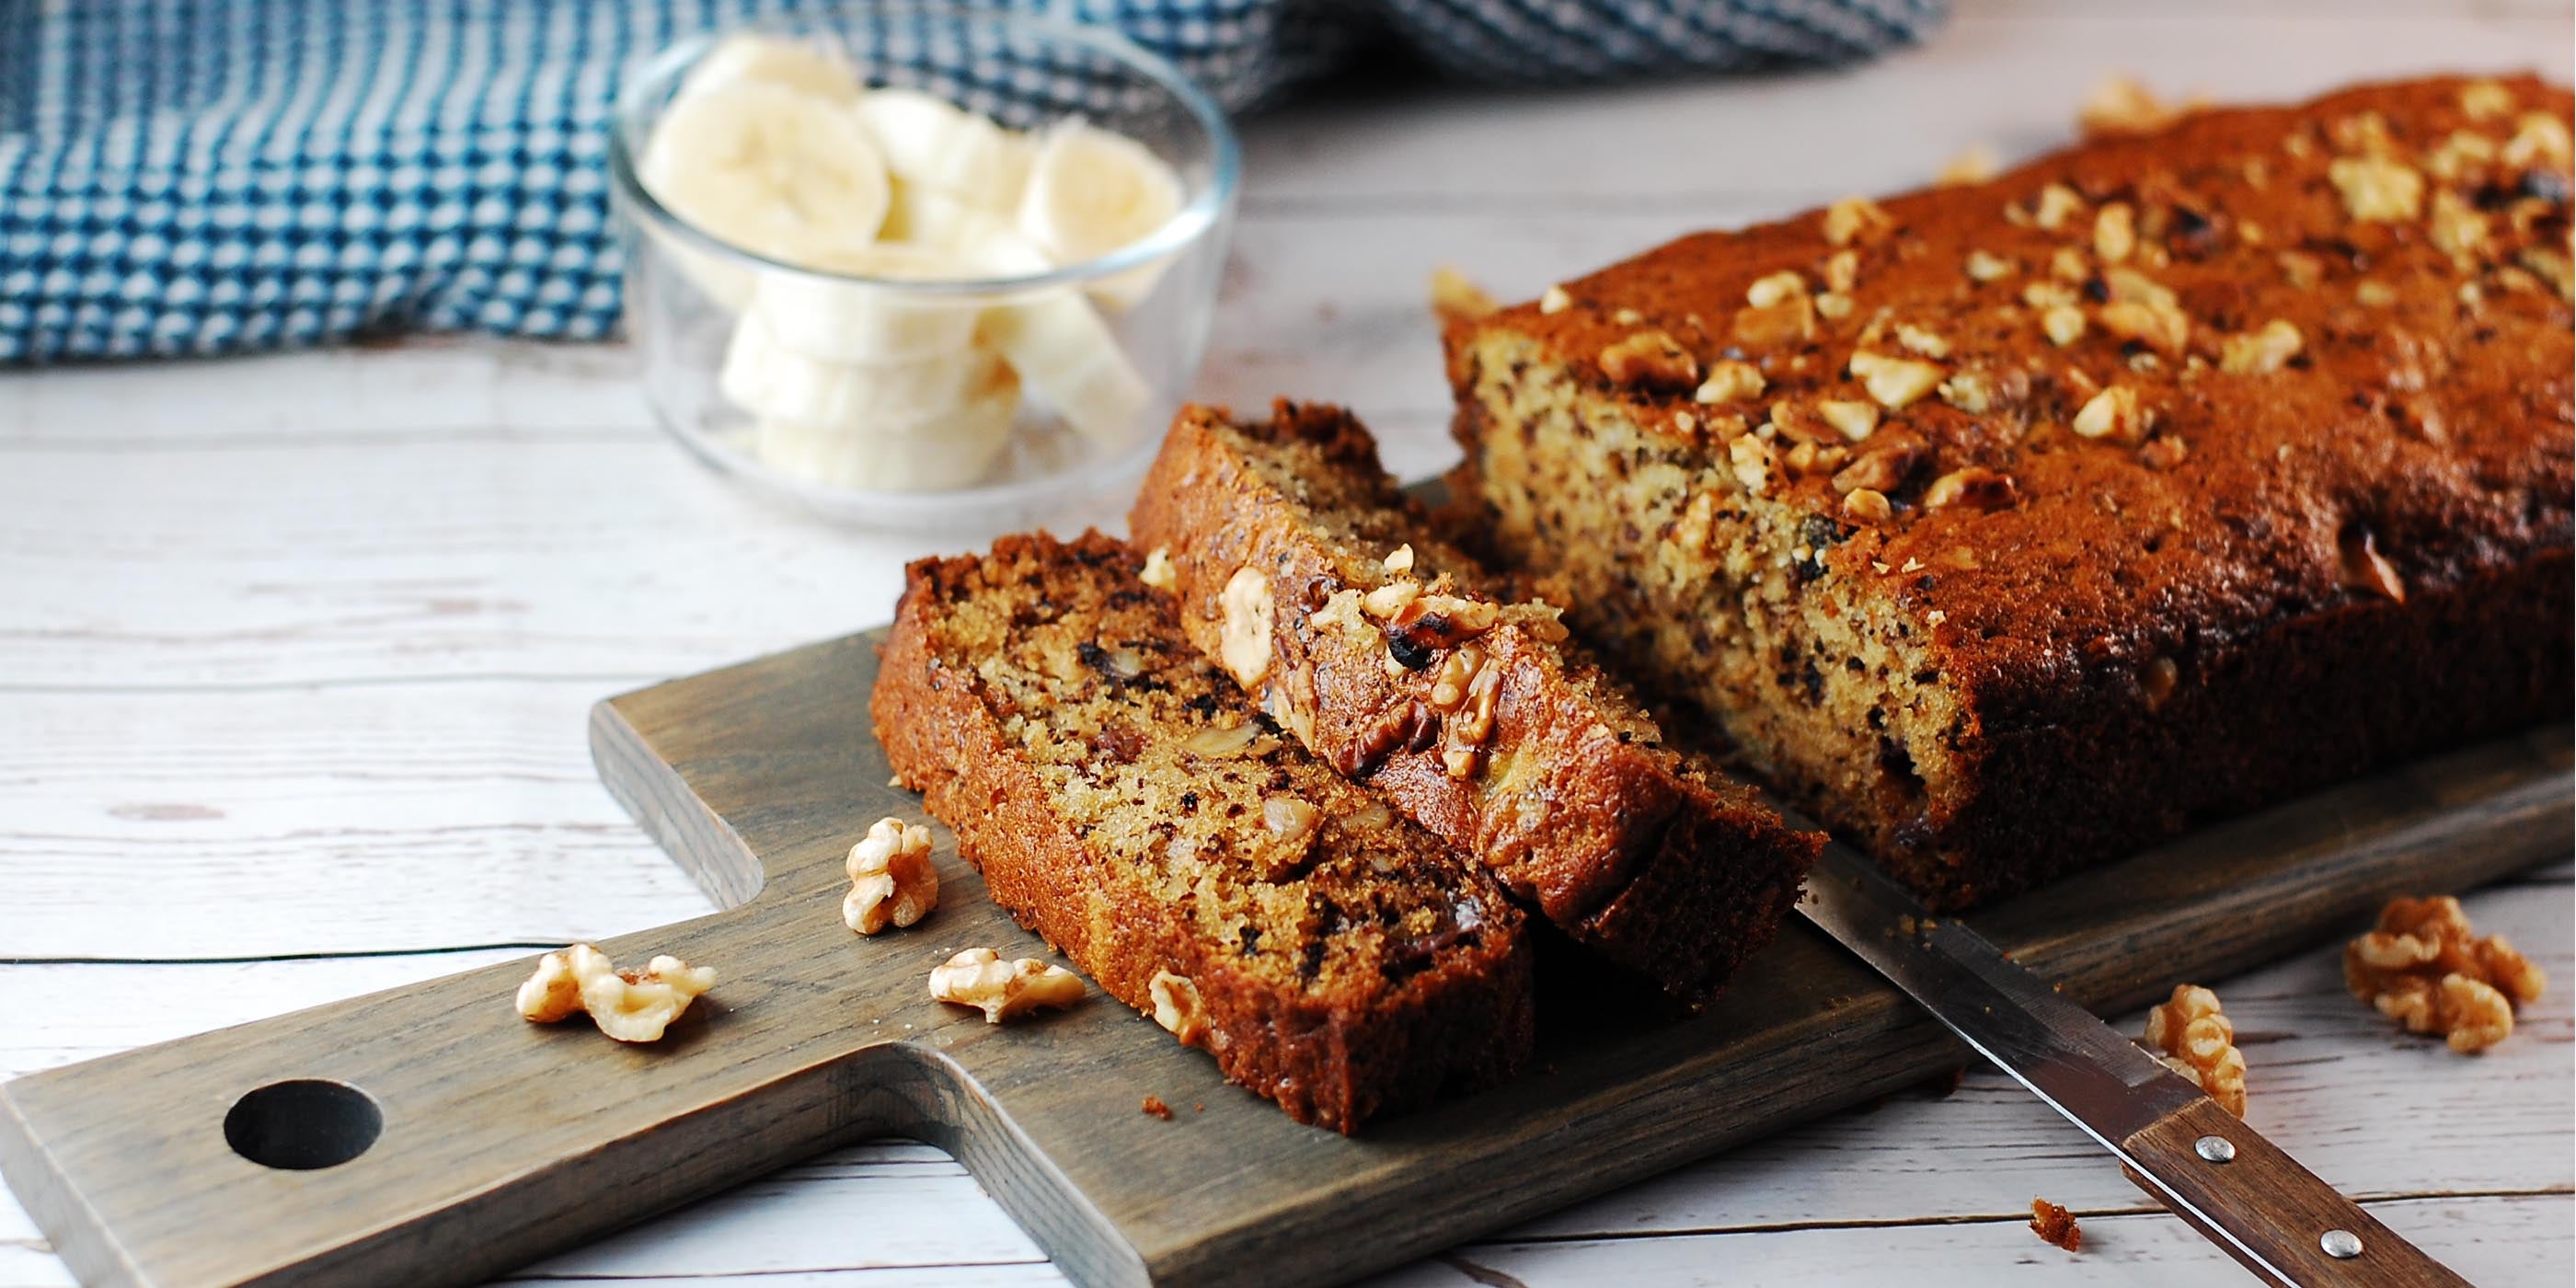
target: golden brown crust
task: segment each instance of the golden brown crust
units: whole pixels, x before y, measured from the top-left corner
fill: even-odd
[[[1501,554],[1543,565],[1580,562],[1585,545],[1612,544],[1634,567],[1674,563],[1683,577],[1578,576],[1612,649],[1705,704],[1784,786],[1947,902],[1966,903],[2381,762],[2567,712],[2570,700],[2571,392],[2567,90],[2526,77],[2493,84],[2440,79],[2358,88],[2304,106],[2199,112],[2160,134],[2088,142],[1995,179],[1682,240],[1573,283],[1556,313],[1527,304],[1448,331],[1466,493],[1482,503]],[[1799,610],[1865,624],[1918,669],[1889,677],[1892,700],[1888,774],[1855,771],[1777,714],[1832,688],[1843,659],[1796,623],[1762,639],[1781,684],[1741,659],[1708,660],[1706,583],[1749,588],[1786,570]],[[1760,392],[1710,398],[1610,380],[1598,355],[1643,329],[1668,333],[1700,368],[1738,360],[1760,374]],[[1541,483],[1605,444],[1586,469],[1604,499],[1548,495]],[[1527,409],[1560,391],[1570,411],[1544,426]],[[1685,550],[1713,527],[1738,547]],[[1860,409],[1837,424],[1828,401]]]
[[[1130,522],[1138,545],[1165,551],[1176,574],[1184,626],[1204,651],[1224,657],[1227,588],[1253,569],[1270,617],[1262,672],[1235,677],[1260,690],[1273,713],[1336,769],[1370,783],[1431,831],[1483,860],[1513,890],[1574,937],[1691,1001],[1704,1000],[1746,955],[1770,939],[1824,838],[1788,827],[1771,808],[1702,759],[1677,752],[1636,702],[1568,642],[1552,608],[1510,603],[1479,564],[1434,536],[1429,516],[1383,472],[1367,431],[1338,407],[1280,402],[1268,423],[1237,423],[1217,408],[1184,408],[1142,490]],[[1403,546],[1412,566],[1390,571],[1383,559]]]
[[[1185,1039],[1209,1049],[1227,1075],[1302,1120],[1349,1133],[1367,1118],[1508,1077],[1525,1058],[1532,1039],[1531,949],[1518,913],[1487,878],[1404,821],[1358,822],[1368,799],[1264,726],[1251,744],[1196,757],[1194,735],[1260,722],[1241,693],[1199,659],[1172,623],[1170,599],[1137,583],[1137,561],[1121,544],[1093,533],[1067,544],[1042,535],[1002,538],[988,556],[914,562],[872,696],[872,719],[898,773],[952,829],[999,903],[1073,959],[1104,991],[1151,1015],[1158,976],[1184,979],[1199,999]],[[1323,810],[1310,852],[1281,870],[1263,872],[1262,800],[1270,794],[1307,800]]]

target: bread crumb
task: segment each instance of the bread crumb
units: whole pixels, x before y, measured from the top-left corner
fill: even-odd
[[[1145,1114],[1166,1121],[1171,1121],[1174,1115],[1172,1109],[1158,1096],[1148,1094],[1142,1098],[1141,1111]]]
[[[2070,1253],[2080,1252],[2082,1242],[2080,1225],[2068,1209],[2035,1196],[2032,1202],[2032,1218],[2028,1225],[2039,1238]]]

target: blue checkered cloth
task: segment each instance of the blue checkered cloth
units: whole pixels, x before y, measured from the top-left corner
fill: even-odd
[[[751,0],[356,0],[0,0],[0,362],[255,351],[404,329],[479,329],[520,336],[585,339],[609,334],[619,315],[620,261],[607,201],[606,136],[621,75],[675,40],[761,15],[821,6]],[[1942,17],[1948,0],[1000,0],[1114,26],[1172,61],[1230,109],[1251,108],[1367,49],[1401,47],[1448,74],[1488,82],[1563,82],[1850,61],[1917,39]],[[992,78],[991,53],[958,75]]]

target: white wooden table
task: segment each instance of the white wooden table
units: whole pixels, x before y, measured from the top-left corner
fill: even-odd
[[[706,903],[596,786],[583,741],[584,709],[619,690],[883,621],[911,544],[770,513],[689,462],[649,426],[625,350],[447,338],[289,357],[0,375],[0,1077],[698,914]],[[1255,405],[1279,391],[1351,401],[1378,425],[1401,472],[1444,465],[1446,400],[1422,291],[1430,267],[1449,261],[1514,297],[1678,233],[1925,180],[1958,148],[1985,141],[2009,158],[2057,143],[2084,88],[2122,67],[2165,89],[2278,99],[2373,73],[2530,66],[2569,76],[2570,13],[2558,0],[2442,6],[2309,0],[2254,13],[2232,1],[2064,5],[1970,1],[1934,46],[1855,73],[1552,94],[1422,93],[1301,107],[1248,125],[1249,188],[1203,393]],[[1954,1096],[1909,1098],[1788,1133],[1393,1274],[1387,1283],[2232,1283],[2230,1264],[2149,1203],[2069,1129],[1995,1075],[1973,1072]],[[2252,1066],[2252,1122],[2382,1218],[2483,1284],[2566,1285],[2576,1273],[2570,870],[2564,863],[2470,898],[2478,925],[2512,934],[2558,983],[2502,1049],[2474,1060],[2396,1033],[2345,995],[2330,948],[2217,982]],[[522,1272],[526,1281],[900,1285],[1062,1282],[1037,1248],[941,1153],[893,1141],[847,1149]],[[22,1211],[0,1196],[0,1287],[71,1282]],[[2034,1194],[2077,1209],[2086,1249],[2070,1258],[2022,1228]]]

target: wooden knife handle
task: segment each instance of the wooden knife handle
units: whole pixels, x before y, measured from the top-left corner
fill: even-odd
[[[2125,1152],[2169,1189],[2131,1173],[2129,1178],[2227,1249],[2265,1281],[2294,1288],[2469,1288],[2467,1281],[2402,1238],[2208,1098],[2201,1098],[2122,1141]]]

